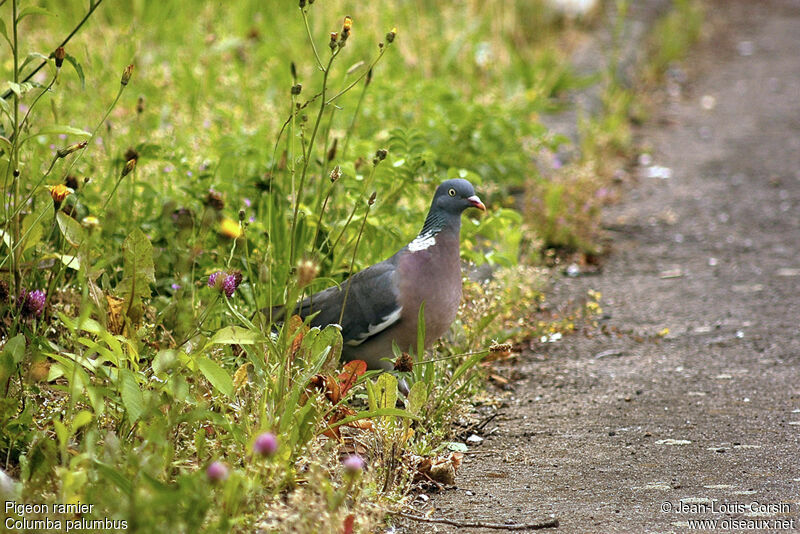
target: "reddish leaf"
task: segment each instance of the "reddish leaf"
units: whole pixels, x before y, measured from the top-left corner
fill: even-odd
[[[361,376],[367,371],[367,363],[361,360],[353,360],[344,365],[343,372],[339,374],[340,390],[341,396],[346,395],[347,391],[355,384],[359,376]]]
[[[343,534],[353,534],[354,530],[355,514],[350,514],[343,520]]]

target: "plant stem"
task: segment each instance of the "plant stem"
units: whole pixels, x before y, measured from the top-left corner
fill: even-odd
[[[328,100],[324,105],[329,105],[351,89],[361,81],[374,67],[380,60],[388,47],[388,45],[386,45],[380,49],[379,55],[376,58],[361,75],[357,78],[351,83]]]
[[[366,91],[370,83],[365,83],[365,84],[360,95],[349,126],[346,132],[341,155],[341,159],[345,160],[350,139],[352,135],[357,117],[365,97]]]
[[[12,205],[18,209],[19,191],[19,135],[20,131],[19,114],[19,95],[14,93],[13,103],[14,109],[14,119],[13,130],[14,138],[8,171],[12,169],[12,184],[13,194]],[[19,52],[18,29],[18,0],[12,0],[13,50],[13,77],[15,83],[19,84]],[[21,290],[21,277],[18,266],[18,258],[13,248],[10,253],[12,263],[11,268],[13,273],[15,294],[19,295]],[[19,220],[15,214],[9,222],[11,226],[11,243],[18,243],[19,233]]]
[[[353,253],[348,274],[347,288],[346,288],[338,323],[341,325],[349,293],[352,280],[352,275],[357,254],[360,242],[372,204],[373,198],[371,197],[367,204],[367,206],[357,239]]]
[[[318,112],[308,145],[308,149],[304,155],[304,161],[299,184],[295,199],[295,203],[290,230],[290,263],[294,265],[295,259],[295,236],[300,200],[310,161],[314,143],[326,105],[325,96],[327,88],[327,83],[332,63],[341,49],[337,48],[331,55],[326,68],[323,71],[323,77],[320,108]]]
[[[313,38],[308,21],[306,9],[301,8],[301,12],[303,19],[306,31],[315,57],[317,62],[318,68],[324,72],[325,69],[318,53]]]

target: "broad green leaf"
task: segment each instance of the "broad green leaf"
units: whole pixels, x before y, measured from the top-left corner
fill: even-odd
[[[23,87],[19,84],[14,82],[8,81],[7,84],[8,88],[19,97],[20,96],[22,95],[23,91]]]
[[[25,17],[33,15],[39,15],[54,16],[54,14],[48,10],[42,7],[38,6],[30,6],[21,10],[17,17],[17,22],[21,21]]]
[[[117,289],[118,293],[124,298],[137,297],[146,298],[151,296],[149,284],[155,282],[152,244],[145,234],[138,227],[123,241],[123,278]]]
[[[133,372],[127,369],[119,369],[119,387],[123,405],[128,414],[129,419],[132,424],[140,418],[144,411],[144,400],[142,392],[140,389]]]
[[[85,90],[85,76],[81,65],[71,54],[66,54],[65,59],[72,65],[78,76],[81,83],[81,88]]]
[[[7,247],[12,248],[11,238],[10,234],[9,234],[3,230],[0,230],[0,236]]]
[[[62,448],[66,446],[67,441],[69,437],[68,431],[66,427],[62,422],[57,420],[53,420],[54,429],[59,443]]]
[[[74,418],[71,425],[71,433],[75,433],[78,429],[90,423],[93,417],[92,413],[86,410],[81,410]]]
[[[160,376],[167,371],[173,368],[179,363],[176,351],[172,349],[165,349],[158,352],[152,362],[152,369],[156,376]]]
[[[394,408],[397,400],[397,380],[395,376],[389,373],[382,373],[375,382],[374,386],[377,402],[378,409],[387,408]]]
[[[49,195],[41,194],[37,196],[36,205],[36,210],[25,217],[22,224],[22,236],[25,236],[21,248],[23,252],[32,248],[40,241],[45,231],[52,223],[53,211],[53,203]]]
[[[46,61],[50,60],[46,55],[36,52],[30,52],[26,57],[22,64],[20,65],[19,70],[22,71],[29,63],[35,59],[38,59]]]
[[[235,326],[227,326],[217,331],[208,343],[211,344],[253,344],[262,339],[262,335],[258,332],[243,327]]]
[[[8,380],[15,372],[17,365],[23,360],[25,349],[25,338],[23,334],[19,334],[7,341],[0,355],[0,383],[6,384]]]
[[[426,383],[421,382],[416,382],[410,389],[407,400],[409,404],[407,404],[409,412],[418,415],[421,413],[422,409],[427,401],[428,395]]]
[[[26,345],[26,337],[22,334],[17,334],[16,336],[8,340],[3,348],[3,355],[9,358],[11,362],[15,365],[21,362],[24,356]]]
[[[13,49],[13,45],[8,36],[6,26],[3,18],[0,18],[0,33],[4,37],[11,48]]]
[[[197,366],[209,382],[220,392],[229,397],[233,397],[234,393],[234,388],[232,378],[220,365],[206,357],[201,356],[196,359]]]
[[[75,256],[64,254],[56,254],[56,256],[67,268],[72,269],[77,271],[80,270],[80,260]]]
[[[56,217],[59,228],[67,241],[74,247],[78,247],[82,243],[84,235],[82,226],[74,219],[60,210],[56,215]]]
[[[100,461],[95,459],[94,463],[97,470],[105,479],[111,482],[127,496],[130,497],[133,492],[133,484],[126,478],[115,468]]]
[[[328,326],[322,329],[313,328],[306,333],[301,344],[300,353],[302,358],[309,364],[322,367],[326,362],[339,360],[343,344],[341,332],[336,326]]]

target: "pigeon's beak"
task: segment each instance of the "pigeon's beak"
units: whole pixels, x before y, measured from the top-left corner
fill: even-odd
[[[486,211],[486,207],[477,195],[473,195],[473,196],[467,198],[467,201],[473,206],[485,212]]]

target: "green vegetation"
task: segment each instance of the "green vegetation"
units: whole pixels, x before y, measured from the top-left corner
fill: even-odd
[[[222,6],[216,2],[132,2],[124,10],[100,0],[52,2],[0,0],[0,81],[0,169],[4,200],[0,265],[0,388],[0,449],[3,470],[16,480],[4,498],[29,503],[92,503],[84,519],[111,518],[141,532],[252,531],[257,527],[289,531],[332,531],[352,524],[364,529],[403,500],[426,458],[451,458],[449,421],[476,389],[482,359],[509,350],[494,343],[571,330],[575,316],[544,320],[537,316],[546,276],[534,266],[544,245],[586,252],[596,250],[597,191],[602,182],[585,166],[575,168],[573,186],[542,177],[534,161],[565,142],[538,123],[538,114],[558,107],[561,94],[583,83],[569,71],[565,45],[572,30],[537,2],[315,2],[270,7],[253,0]],[[419,349],[413,368],[396,372],[411,385],[408,397],[397,397],[397,377],[338,363],[342,340],[337,328],[310,329],[295,318],[277,326],[263,309],[297,300],[397,251],[418,229],[435,183],[454,175],[470,179],[491,208],[485,218],[464,221],[463,254],[469,262],[499,267],[491,283],[466,283],[464,307],[448,339],[426,353]],[[515,212],[515,193],[545,188],[546,215],[542,220]]]

